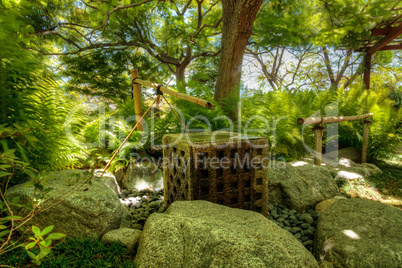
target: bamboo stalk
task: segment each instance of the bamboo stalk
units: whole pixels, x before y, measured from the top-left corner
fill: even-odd
[[[175,97],[181,99],[191,102],[206,108],[213,110],[214,106],[209,102],[202,99],[187,95],[176,91],[164,86],[162,86],[158,89],[162,92]],[[148,87],[157,88],[157,85],[156,85],[151,82],[139,79],[136,79],[135,82],[137,83]]]
[[[369,125],[370,121],[368,120],[364,120],[363,125],[363,137],[362,154],[362,163],[366,163],[367,161],[367,155],[368,143],[368,139]]]
[[[324,130],[323,123],[319,124],[318,124],[313,128],[315,136],[315,155],[314,164],[317,165],[321,165],[322,159],[322,142],[323,132]]]
[[[315,117],[303,118],[299,118],[297,119],[297,123],[301,125],[315,124],[326,123],[332,123],[346,121],[350,121],[357,120],[369,117],[373,115],[373,113],[370,113],[366,114],[353,116],[349,116],[329,117]]]
[[[131,69],[131,74],[133,81],[133,90],[134,106],[135,112],[136,122],[139,122],[141,117],[142,117],[141,96],[141,92],[140,85],[134,81],[134,79],[138,78],[138,69],[133,69],[132,71]],[[143,123],[141,122],[138,126],[138,130],[142,131],[143,129]]]
[[[159,100],[160,96],[161,95],[158,95],[152,104],[148,108],[144,114],[140,119],[135,125],[116,151],[115,152],[110,160],[105,167],[100,177],[102,177],[110,166],[114,159],[117,155],[121,149],[130,137],[146,115],[154,104]]]

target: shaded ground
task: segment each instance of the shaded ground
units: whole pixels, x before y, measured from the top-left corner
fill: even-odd
[[[382,174],[375,174],[363,179],[358,179],[350,181],[348,184],[340,186],[340,190],[345,196],[353,198],[363,198],[378,201],[395,207],[402,208],[402,155],[393,159],[374,163],[382,170]]]

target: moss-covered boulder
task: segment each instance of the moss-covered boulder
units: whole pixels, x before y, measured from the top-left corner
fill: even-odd
[[[273,167],[268,169],[268,183],[269,195],[268,200],[274,204],[283,204],[302,212],[309,208],[313,208],[318,203],[326,199],[332,198],[338,194],[338,188],[333,178],[327,168],[306,163],[307,162],[295,162],[282,167]]]
[[[127,249],[130,250],[135,249],[138,245],[139,237],[141,236],[142,232],[142,231],[134,229],[128,228],[119,228],[121,229],[117,229],[110,231],[104,235],[103,236],[101,240],[104,243],[108,243],[119,242],[127,246]]]
[[[402,211],[396,208],[370,200],[362,199],[349,199],[347,200],[339,200],[323,212],[319,219],[316,230],[315,253],[317,259],[330,262],[335,267],[346,267],[350,268],[371,267],[401,267],[402,261],[402,234],[401,230],[402,222]]]
[[[109,181],[115,178],[107,177],[103,178],[95,177],[90,180],[90,182],[86,182],[91,175],[87,172],[83,171],[65,170],[67,171],[52,172],[44,176],[43,183],[48,191],[43,192],[36,190],[33,185],[29,186],[25,183],[11,187],[7,192],[6,198],[9,201],[18,196],[20,197],[20,203],[31,202],[35,193],[35,200],[38,201],[41,208],[56,204],[48,209],[37,214],[28,225],[37,224],[41,229],[51,225],[55,225],[53,231],[67,234],[68,237],[87,237],[96,238],[111,230],[119,228],[123,217],[128,213],[126,208],[121,204],[117,195],[109,186],[114,184]],[[20,209],[17,214],[24,215],[28,212],[24,209]]]
[[[139,244],[136,260],[140,267],[319,267],[312,254],[290,233],[282,229],[260,214],[252,211],[231,208],[205,201],[175,201],[164,214],[154,213],[147,219]]]

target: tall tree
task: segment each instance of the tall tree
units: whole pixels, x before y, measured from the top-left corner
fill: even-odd
[[[217,79],[214,98],[217,102],[221,102],[230,98],[235,99],[240,97],[240,86],[243,58],[244,52],[252,32],[254,21],[262,3],[262,0],[222,0],[222,19],[223,17],[222,28],[221,52]],[[230,117],[237,122],[238,116],[238,111],[236,107],[230,107]],[[227,103],[223,105],[228,105]]]
[[[118,1],[114,0],[96,1],[84,1],[80,0],[58,1],[54,0],[49,4],[41,8],[33,19],[38,27],[35,28],[36,34],[42,36],[44,40],[57,41],[56,45],[48,46],[32,47],[44,54],[59,55],[84,54],[91,50],[100,49],[127,50],[135,59],[137,49],[149,54],[158,64],[164,64],[167,68],[176,78],[176,83],[186,85],[185,73],[188,66],[193,62],[202,57],[215,57],[219,52],[219,41],[217,37],[220,33],[221,15],[220,2],[212,0],[178,0],[162,1],[144,0],[139,2],[130,0]]]

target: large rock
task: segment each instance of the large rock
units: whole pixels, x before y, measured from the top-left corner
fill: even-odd
[[[323,212],[319,219],[316,231],[315,252],[317,259],[330,262],[336,267],[397,267],[401,267],[402,261],[402,234],[401,230],[402,222],[402,211],[398,209],[374,201],[363,199],[349,199],[347,200],[339,200]]]
[[[269,194],[268,200],[274,204],[284,204],[301,212],[310,207],[314,207],[318,203],[326,199],[332,198],[338,194],[338,188],[328,169],[324,167],[314,165],[303,162],[294,162],[296,163],[286,164],[286,168],[279,168],[275,167],[269,168],[268,172],[269,180],[268,184]]]
[[[110,231],[103,236],[100,242],[107,243],[120,242],[121,244],[126,245],[128,250],[130,250],[135,249],[138,245],[139,237],[141,236],[142,232],[142,231],[134,229],[128,228],[122,228]]]
[[[50,225],[54,225],[54,232],[66,233],[70,237],[81,237],[85,236],[89,237],[96,238],[111,230],[119,228],[123,217],[128,213],[126,208],[121,204],[118,197],[110,187],[113,183],[107,180],[113,180],[111,177],[101,178],[94,177],[89,184],[85,182],[91,175],[84,171],[67,170],[65,171],[48,173],[45,177],[45,183],[50,191],[43,196],[41,192],[37,190],[35,195],[37,201],[42,202],[49,196],[51,201],[57,199],[58,204],[53,207],[36,215],[29,225],[36,224],[42,229]],[[26,184],[22,184],[11,187],[7,192],[6,200],[11,200],[18,195],[22,202],[31,202],[35,190],[33,186],[23,186]],[[17,215],[24,215],[26,211],[20,210]],[[65,196],[60,196],[65,192]]]
[[[339,160],[339,164],[335,167],[331,166],[327,166],[332,176],[337,179],[339,178],[348,180],[352,179],[361,178],[366,178],[370,176],[375,174],[382,173],[381,169],[376,166],[376,165],[368,163],[358,164],[357,164],[350,160],[345,158],[343,158]]]
[[[270,221],[260,214],[246,210],[235,209],[205,201],[175,201],[164,214],[155,213],[150,216],[145,225],[136,257],[139,267],[318,267],[317,262],[309,251],[291,234]]]

